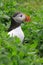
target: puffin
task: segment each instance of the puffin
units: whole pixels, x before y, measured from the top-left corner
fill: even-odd
[[[11,23],[9,28],[8,29],[8,35],[11,37],[15,37],[16,36],[21,40],[19,41],[23,42],[24,38],[25,37],[21,27],[22,22],[29,22],[30,20],[30,16],[26,15],[25,14],[20,12],[16,12],[11,18]]]

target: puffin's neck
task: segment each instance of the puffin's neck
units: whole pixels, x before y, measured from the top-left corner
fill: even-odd
[[[11,24],[8,30],[8,32],[20,26],[21,24],[16,22],[15,20],[11,19]]]

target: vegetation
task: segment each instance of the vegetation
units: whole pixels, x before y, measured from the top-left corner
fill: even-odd
[[[19,0],[21,1],[17,0],[0,0],[0,65],[43,65],[43,0],[27,0],[23,1],[25,0]],[[11,20],[10,18],[14,13],[15,12],[17,11],[20,11],[26,14],[31,16],[31,22],[27,23],[22,23],[22,25],[21,26],[24,32],[25,36],[25,40],[23,44],[21,44],[19,39],[16,37],[12,38],[11,39],[8,35],[7,29],[9,28]]]

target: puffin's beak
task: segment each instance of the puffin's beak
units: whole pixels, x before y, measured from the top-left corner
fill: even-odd
[[[25,20],[26,22],[30,22],[30,16],[27,16],[26,14]]]

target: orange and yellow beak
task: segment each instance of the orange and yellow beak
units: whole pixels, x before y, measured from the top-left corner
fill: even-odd
[[[30,22],[30,16],[27,16],[26,14],[25,20],[26,22]]]

